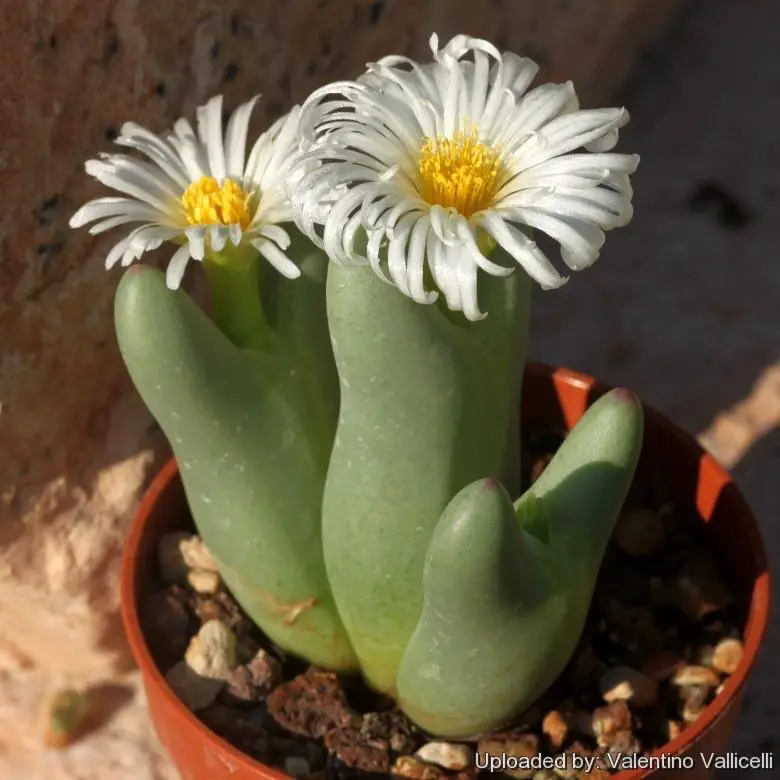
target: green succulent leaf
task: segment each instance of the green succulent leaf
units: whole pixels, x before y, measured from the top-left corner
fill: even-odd
[[[581,586],[580,595],[589,604],[596,578],[607,545],[633,479],[641,450],[644,432],[644,417],[641,403],[630,391],[620,388],[611,391],[593,403],[569,433],[554,457],[517,506],[531,499],[540,503],[546,528],[540,532],[547,535],[549,548],[556,559],[562,561],[569,576]],[[538,521],[535,529],[529,526],[529,532],[540,533]]]
[[[253,340],[252,349],[241,349],[231,342],[184,292],[167,290],[162,273],[150,268],[132,267],[121,280],[115,298],[115,321],[120,350],[136,388],[171,443],[197,529],[217,561],[224,580],[246,612],[276,644],[315,663],[337,670],[354,670],[358,663],[335,607],[325,571],[321,539],[320,506],[338,407],[338,391],[324,316],[325,258],[305,246],[299,255],[302,278],[277,282],[279,309],[260,342]],[[301,338],[300,327],[311,327],[306,342]]]
[[[556,679],[570,659],[581,634],[605,548],[632,480],[642,443],[643,423],[641,406],[630,394],[618,389],[596,402],[579,421],[538,481],[513,505],[507,491],[493,479],[480,480],[459,491],[443,512],[428,546],[424,570],[424,608],[404,653],[398,673],[398,701],[406,713],[425,730],[449,738],[466,738],[494,729],[531,704]]]
[[[212,321],[184,292],[167,290],[162,273],[144,267],[129,270],[116,290],[115,315],[119,347],[134,383],[172,445],[197,528],[216,559],[223,578],[247,613],[275,643],[310,662],[341,672],[360,669],[372,687],[397,698],[404,711],[426,731],[448,738],[466,738],[493,729],[533,702],[564,669],[581,634],[604,551],[635,470],[644,431],[641,406],[626,390],[609,392],[585,413],[535,484],[517,500],[519,399],[530,312],[530,279],[521,271],[502,279],[485,277],[481,289],[487,320],[471,323],[442,305],[418,305],[368,269],[347,269],[331,263],[294,230],[290,251],[303,273],[289,281],[245,254],[223,257],[207,269],[217,303]],[[498,248],[494,261],[510,262]]]
[[[336,601],[367,680],[376,688],[392,696],[401,655],[418,621],[423,604],[422,575],[426,546],[441,513],[456,492],[469,483],[482,477],[517,473],[518,400],[529,317],[530,279],[519,271],[504,279],[484,279],[482,307],[491,314],[484,320],[473,324],[437,305],[420,305],[380,279],[371,269],[347,269],[332,265],[329,271],[327,298],[329,324],[341,386],[341,408],[323,502],[323,536],[327,571]],[[500,262],[502,253],[498,249],[493,259]]]

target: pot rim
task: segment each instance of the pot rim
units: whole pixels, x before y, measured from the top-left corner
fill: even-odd
[[[144,495],[124,544],[121,569],[121,613],[126,635],[133,655],[141,671],[145,683],[158,687],[168,706],[174,709],[179,717],[204,740],[215,744],[235,762],[248,770],[260,771],[268,780],[290,780],[289,776],[247,755],[207,727],[172,691],[154,660],[142,632],[135,588],[139,562],[138,552],[153,508],[161,495],[179,472],[175,458],[170,458],[157,473]],[[737,669],[724,681],[722,690],[695,721],[676,738],[660,748],[644,755],[656,757],[678,756],[689,746],[700,741],[730,709],[728,705],[740,694],[758,657],[769,624],[771,583],[763,540],[756,519],[738,488],[735,497],[742,505],[743,514],[752,519],[753,555],[760,572],[753,586],[744,637],[744,652]],[[700,465],[700,483],[704,474],[719,485],[715,495],[697,495],[697,506],[703,517],[708,518],[721,491],[728,484],[736,486],[727,472],[694,438],[653,408],[642,403],[646,426],[660,428],[677,440],[681,447],[698,456]],[[557,392],[566,387],[572,387],[582,391],[582,409],[569,416],[575,419],[591,402],[590,394],[601,395],[613,387],[586,374],[564,368],[556,368],[543,363],[528,361],[525,365],[524,373],[551,379]],[[610,780],[639,780],[650,776],[657,768],[641,768],[615,773]],[[565,419],[569,427],[574,419]]]

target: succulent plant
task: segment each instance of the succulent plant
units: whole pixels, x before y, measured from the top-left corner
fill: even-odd
[[[532,237],[535,230],[559,241],[565,264],[578,271],[597,259],[606,231],[630,221],[633,157],[609,152],[628,116],[621,110],[579,111],[571,85],[544,85],[528,91],[537,66],[475,39],[457,35],[424,66],[394,56],[378,62],[357,81],[326,86],[261,137],[246,160],[243,153],[252,101],[234,112],[223,139],[219,100],[199,109],[197,134],[183,119],[165,139],[128,124],[118,140],[145,153],[157,167],[119,155],[88,163],[90,173],[140,202],[108,198],[88,204],[73,218],[76,225],[102,218],[95,232],[129,221],[145,221],[108,256],[126,265],[167,240],[182,244],[165,273],[141,266],[128,269],[116,290],[115,319],[119,347],[134,384],[172,445],[195,524],[239,604],[276,645],[335,672],[360,672],[372,687],[392,697],[425,730],[446,737],[468,737],[493,729],[533,702],[563,670],[579,641],[602,558],[636,467],[643,435],[642,406],[628,390],[616,389],[592,404],[532,487],[519,484],[519,405],[534,280],[548,290],[565,282]],[[189,257],[201,262],[211,287],[209,315],[178,286]]]

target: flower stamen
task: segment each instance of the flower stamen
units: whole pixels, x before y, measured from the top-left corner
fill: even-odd
[[[234,180],[226,179],[221,186],[214,177],[204,176],[188,186],[180,198],[189,225],[211,225],[216,224],[229,225],[238,224],[245,232],[252,221],[252,210],[250,206],[253,194],[245,192]]]
[[[440,205],[446,208],[454,208],[458,213],[467,218],[479,211],[489,208],[493,203],[502,166],[499,152],[479,141],[477,128],[468,132],[456,131],[451,138],[439,137],[435,139],[426,138],[420,152],[418,166],[421,182],[422,197],[431,205]]]

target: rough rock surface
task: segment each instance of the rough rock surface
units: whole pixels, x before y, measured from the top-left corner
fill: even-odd
[[[128,663],[117,615],[119,550],[139,495],[167,447],[128,382],[113,339],[111,303],[119,272],[105,274],[101,261],[115,236],[96,238],[69,229],[66,222],[80,204],[103,191],[83,173],[82,161],[109,146],[122,122],[131,119],[159,131],[219,90],[230,107],[254,92],[264,92],[257,117],[267,122],[326,80],[356,75],[366,61],[394,51],[426,57],[428,35],[436,30],[443,40],[457,32],[486,36],[505,47],[526,52],[543,63],[545,78],[574,80],[585,104],[599,103],[623,79],[635,57],[680,0],[589,0],[470,3],[428,2],[291,0],[286,3],[250,3],[240,0],[43,0],[37,3],[5,3],[0,10],[0,173],[4,198],[0,226],[0,576],[0,667],[28,676],[36,669],[50,672],[108,674]],[[38,777],[22,770],[12,776]]]

